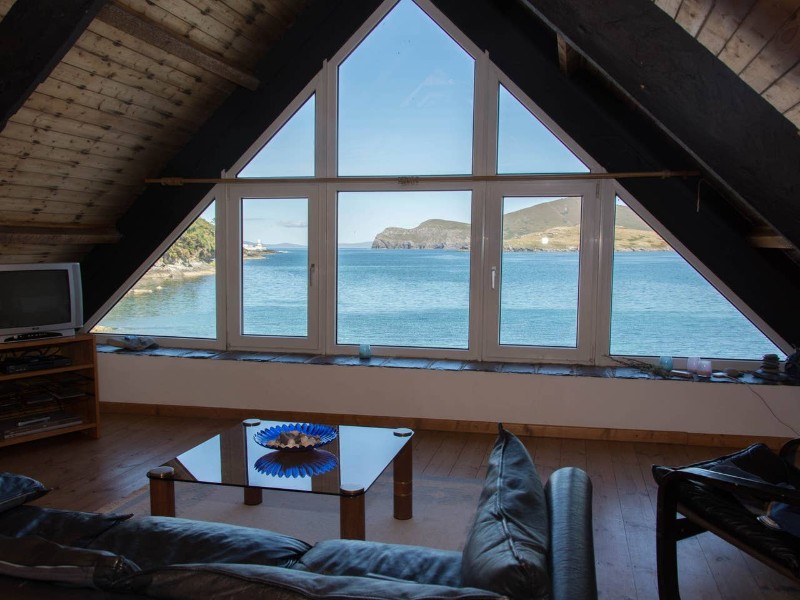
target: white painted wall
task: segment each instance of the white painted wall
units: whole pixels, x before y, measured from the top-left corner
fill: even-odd
[[[545,425],[788,437],[796,437],[800,427],[800,387],[673,381],[628,380],[585,377],[441,371],[400,368],[290,364],[141,356],[99,353],[98,359],[101,401],[114,402],[238,408],[464,420]]]

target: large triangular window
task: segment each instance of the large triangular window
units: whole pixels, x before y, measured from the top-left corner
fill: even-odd
[[[500,85],[498,101],[498,137],[497,170],[499,174],[549,173],[584,173],[589,171],[586,165],[556,136],[518,100],[504,86]]]
[[[430,175],[468,174],[472,172],[473,109],[475,60],[431,19],[419,6],[410,0],[401,0],[338,67],[338,174],[342,176]]]

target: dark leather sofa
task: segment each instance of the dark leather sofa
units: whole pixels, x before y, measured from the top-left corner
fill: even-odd
[[[300,540],[269,531],[175,518],[88,513],[43,508],[25,503],[48,491],[34,479],[8,473],[0,474],[0,597],[5,598],[204,598],[293,600],[303,598],[348,598],[403,599],[490,598],[580,600],[597,598],[592,532],[591,483],[586,473],[573,467],[556,470],[544,487],[522,442],[501,427],[493,451],[475,519],[467,537],[463,553],[421,547],[348,540],[327,540],[312,546]]]

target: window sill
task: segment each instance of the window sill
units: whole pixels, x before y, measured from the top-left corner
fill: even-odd
[[[630,366],[605,367],[597,366],[466,361],[374,356],[368,359],[361,359],[357,356],[345,355],[320,355],[289,353],[272,353],[241,351],[220,351],[162,347],[133,351],[110,345],[98,344],[97,349],[99,353],[141,356],[158,356],[180,358],[250,362],[269,362],[274,363],[421,369],[437,371],[461,371],[589,377],[644,380],[679,381],[692,381],[708,383],[740,383],[762,385],[799,385],[797,380],[775,381],[762,379],[749,372],[736,379],[725,376],[705,378],[694,375],[690,378],[678,377],[666,377]]]

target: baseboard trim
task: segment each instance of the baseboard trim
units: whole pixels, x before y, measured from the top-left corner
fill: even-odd
[[[100,413],[115,414],[137,414],[176,417],[197,417],[213,419],[242,419],[254,417],[267,420],[386,427],[404,427],[416,430],[427,430],[453,432],[486,433],[497,433],[497,422],[360,415],[243,409],[235,408],[105,402],[100,401]],[[642,442],[685,445],[742,448],[754,443],[761,442],[776,450],[791,438],[785,437],[763,437],[759,436],[604,428],[543,425],[515,423],[503,423],[506,429],[518,435],[540,437],[627,442]]]

